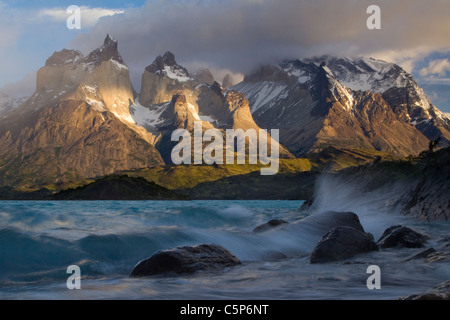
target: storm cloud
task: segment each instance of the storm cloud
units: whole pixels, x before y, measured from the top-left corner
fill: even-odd
[[[450,46],[450,7],[447,0],[398,0],[394,1],[328,0],[276,0],[177,1],[157,0],[147,2],[145,7],[127,10],[124,14],[104,18],[87,34],[80,34],[71,42],[71,46],[87,52],[99,46],[107,32],[118,39],[121,53],[127,63],[141,72],[158,55],[170,50],[176,55],[178,62],[186,66],[203,64],[211,68],[229,69],[235,72],[248,72],[260,64],[282,59],[326,54],[347,55],[367,55],[403,64],[408,70],[412,67],[414,60],[435,50],[448,50]],[[382,30],[369,30],[366,26],[368,5],[380,5]]]

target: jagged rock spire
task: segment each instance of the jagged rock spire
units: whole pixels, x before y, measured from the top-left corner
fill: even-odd
[[[189,73],[188,73],[187,69],[177,64],[174,54],[169,51],[168,51],[162,56],[158,56],[153,62],[153,63],[146,68],[146,71],[153,73],[158,73],[164,70],[165,67],[171,67],[179,73],[189,77]]]
[[[118,44],[117,40],[113,39],[108,33],[104,41],[104,47],[117,47]]]
[[[118,50],[118,40],[113,39],[108,33],[105,39],[103,46],[95,50],[88,55],[85,60],[86,63],[93,63],[96,65],[100,65],[102,61],[107,61],[111,59],[120,62],[118,63],[123,63],[123,60]]]

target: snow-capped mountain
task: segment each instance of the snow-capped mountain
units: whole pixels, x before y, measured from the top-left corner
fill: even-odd
[[[175,143],[170,140],[173,131],[180,128],[193,131],[195,121],[202,121],[203,131],[214,127],[224,133],[226,129],[280,130],[280,143],[267,136],[268,144],[278,143],[281,157],[290,158],[322,150],[330,146],[375,149],[402,155],[416,154],[428,148],[429,141],[441,137],[442,146],[450,142],[450,119],[433,106],[412,76],[394,64],[368,58],[340,58],[327,56],[300,60],[285,61],[277,65],[262,66],[254,73],[246,76],[243,82],[226,89],[216,82],[207,69],[192,73],[177,63],[173,54],[169,52],[157,57],[144,71],[139,96],[131,85],[129,70],[118,50],[118,42],[108,35],[102,46],[85,56],[77,50],[64,50],[54,53],[37,73],[35,94],[20,103],[4,95],[0,96],[0,176],[3,184],[15,184],[19,178],[31,185],[93,177],[121,171],[171,163],[170,153]]]
[[[242,93],[249,99],[252,113],[257,125],[269,128],[280,128],[280,142],[296,155],[301,155],[319,150],[328,145],[343,147],[358,147],[388,151],[402,155],[415,154],[427,148],[429,141],[441,136],[444,144],[450,141],[450,122],[429,100],[411,75],[395,64],[369,58],[341,58],[325,56],[324,57],[282,62],[278,65],[262,67],[253,74],[246,77],[243,82],[231,88]]]

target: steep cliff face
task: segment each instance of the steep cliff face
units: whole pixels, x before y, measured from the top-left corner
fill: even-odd
[[[0,172],[2,184],[8,184],[24,178],[30,184],[48,183],[71,177],[85,178],[99,176],[122,170],[164,164],[153,144],[155,137],[143,128],[137,125],[131,116],[129,107],[134,101],[133,90],[129,77],[128,67],[124,64],[117,50],[117,42],[108,36],[103,45],[84,58],[80,52],[72,50],[64,50],[57,52],[47,60],[46,65],[37,73],[37,90],[31,98],[1,119],[0,134]],[[14,173],[19,174],[15,179]]]
[[[424,220],[431,221],[441,220],[450,221],[450,147],[439,151],[432,154],[425,155],[420,164],[423,169],[420,179],[413,189],[407,195],[402,210],[404,214],[413,216]]]
[[[316,188],[314,196],[305,204],[304,209],[319,210],[333,208],[333,210],[359,210],[363,208],[369,211],[392,214],[396,213],[410,216],[428,221],[450,221],[450,148],[444,148],[434,152],[424,151],[419,156],[393,160],[378,158],[368,164],[346,168],[338,172],[323,174],[316,182]]]
[[[324,57],[283,62],[279,65],[262,67],[253,74],[246,77],[243,82],[231,88],[242,93],[249,99],[251,111],[257,124],[269,128],[280,128],[280,142],[296,155],[319,151],[328,146],[368,148],[392,152],[399,155],[417,154],[428,147],[428,141],[442,136],[442,146],[448,145],[450,137],[450,120],[431,104],[421,88],[419,88],[413,77],[395,64],[372,59],[360,58],[339,58],[326,56]]]
[[[170,152],[176,144],[170,139],[172,132],[176,129],[186,129],[192,132],[194,128],[194,122],[201,121],[203,131],[214,128],[221,130],[223,137],[226,137],[225,129],[240,129],[245,130],[252,129],[259,133],[260,128],[255,122],[249,108],[249,103],[245,96],[234,91],[227,92],[220,84],[214,81],[211,85],[207,83],[211,81],[210,72],[205,70],[191,77],[185,68],[177,64],[173,53],[167,52],[162,56],[158,56],[151,65],[146,68],[142,78],[142,85],[138,103],[131,107],[134,119],[152,133],[159,136],[156,145],[166,163],[171,163]],[[293,157],[291,153],[268,135],[264,135],[263,139],[267,140],[269,149],[272,143],[276,143],[279,147],[281,157]]]
[[[169,102],[175,94],[184,94],[188,96],[193,89],[199,84],[192,78],[191,78],[187,70],[183,67],[177,64],[174,56],[171,52],[167,52],[162,56],[158,56],[151,65],[146,68],[143,74],[139,100],[142,105],[146,107],[153,105]]]

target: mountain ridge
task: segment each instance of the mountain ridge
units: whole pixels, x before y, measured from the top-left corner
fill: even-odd
[[[279,141],[297,156],[320,150],[325,145],[343,146],[357,143],[358,147],[389,151],[401,155],[415,154],[425,149],[429,141],[441,137],[445,147],[450,141],[450,120],[430,103],[423,90],[419,88],[413,77],[397,65],[377,60],[365,58],[346,59],[326,56],[317,58],[284,61],[278,65],[264,66],[245,78],[243,82],[231,88],[244,93],[250,102],[255,120],[259,125],[266,126],[284,124],[284,132]],[[343,83],[350,85],[358,84],[357,91],[346,87]],[[390,129],[398,134],[391,134],[383,136],[383,132]],[[366,91],[361,91],[361,77],[364,81]],[[380,128],[383,123],[390,124]]]
[[[416,154],[427,148],[429,141],[441,137],[441,147],[450,142],[450,119],[432,105],[413,77],[397,65],[375,59],[326,56],[284,61],[280,64],[262,66],[239,83],[226,89],[216,82],[207,68],[193,74],[176,62],[175,55],[169,51],[159,56],[144,69],[139,96],[131,84],[129,70],[118,51],[118,42],[108,34],[102,45],[84,57],[80,51],[64,49],[50,56],[37,74],[36,92],[18,107],[5,97],[0,112],[0,184],[16,184],[20,179],[15,176],[25,175],[28,184],[49,183],[62,180],[93,178],[125,170],[134,170],[171,163],[170,153],[174,145],[170,138],[174,129],[185,129],[192,132],[195,121],[202,121],[203,130],[215,128],[223,133],[227,129],[280,129],[280,140],[276,141],[268,134],[266,142],[279,144],[281,158],[292,158],[322,151],[329,147],[342,148],[355,148],[384,151],[401,156]]]

